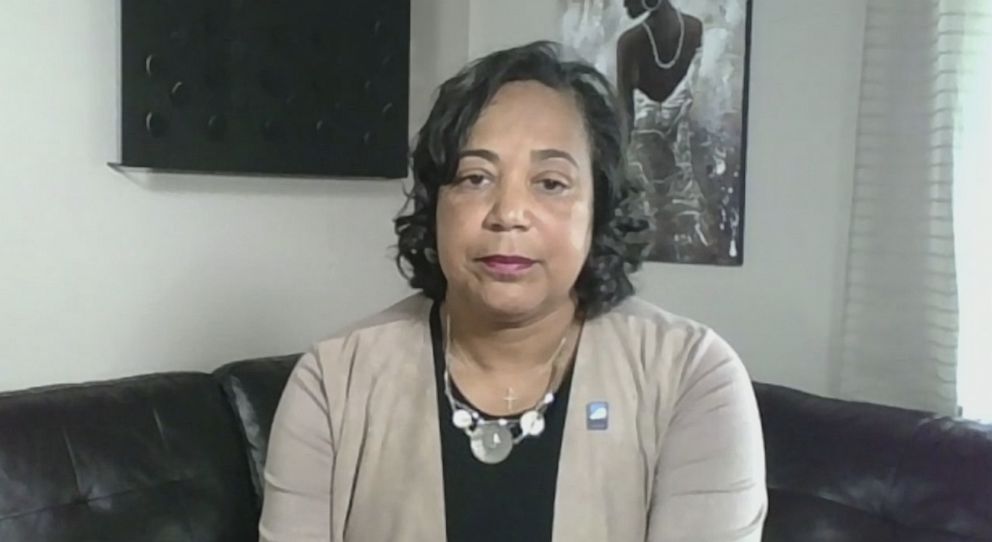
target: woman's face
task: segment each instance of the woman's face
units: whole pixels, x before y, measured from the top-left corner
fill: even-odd
[[[448,283],[448,296],[464,298],[477,308],[503,318],[522,318],[567,302],[591,246],[593,190],[590,146],[580,111],[572,98],[539,83],[529,81],[508,83],[499,90],[474,125],[461,152],[454,182],[441,188],[437,211],[437,237],[439,261]]]

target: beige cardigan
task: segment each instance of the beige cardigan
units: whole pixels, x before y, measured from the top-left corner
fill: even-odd
[[[553,532],[553,542],[759,541],[766,512],[765,470],[760,422],[749,377],[735,352],[710,329],[632,298],[613,310],[586,323],[577,352],[560,458]],[[438,413],[428,316],[432,302],[416,295],[318,345],[298,363],[283,394],[272,429],[265,472],[265,495],[260,527],[260,542],[442,542],[446,539],[439,427]],[[596,401],[608,402],[608,430],[587,429],[586,405]]]

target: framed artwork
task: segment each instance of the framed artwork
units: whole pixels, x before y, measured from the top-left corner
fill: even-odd
[[[407,175],[410,20],[410,0],[355,2],[343,0],[296,0],[289,2],[238,0],[121,0],[121,165],[180,171],[400,178]]]
[[[631,129],[629,167],[649,186],[657,225],[649,261],[733,266],[743,264],[743,242],[748,70],[751,0],[566,0],[561,24],[563,40],[615,83]]]

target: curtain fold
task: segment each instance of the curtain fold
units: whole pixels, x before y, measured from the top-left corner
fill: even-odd
[[[960,172],[967,87],[976,81],[976,34],[989,31],[983,22],[992,10],[992,0],[869,0],[865,33],[852,208],[840,344],[839,396],[955,415],[958,407],[959,312],[961,297],[955,215],[957,211],[955,181]]]

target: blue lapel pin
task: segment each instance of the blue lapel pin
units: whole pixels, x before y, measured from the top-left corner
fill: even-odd
[[[609,407],[608,402],[602,401],[595,401],[588,403],[586,410],[587,429],[600,431],[608,429],[609,421]]]

